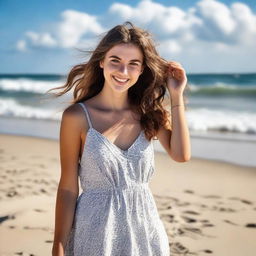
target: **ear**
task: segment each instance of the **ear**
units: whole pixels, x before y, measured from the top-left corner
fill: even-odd
[[[99,63],[100,68],[103,68],[103,62],[102,59]]]

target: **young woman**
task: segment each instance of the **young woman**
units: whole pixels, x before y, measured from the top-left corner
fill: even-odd
[[[61,176],[57,192],[54,241],[51,255],[100,256],[169,256],[170,252],[167,234],[160,219],[153,196],[149,188],[148,184],[154,171],[154,162],[153,139],[158,139],[170,157],[175,161],[184,162],[190,160],[190,138],[184,112],[185,108],[183,93],[187,83],[185,71],[179,63],[166,61],[158,55],[149,33],[128,22],[123,25],[115,26],[106,34],[92,53],[88,62],[76,66],[70,71],[66,85],[54,89],[65,88],[57,96],[62,95],[74,87],[74,98],[72,104],[65,109],[62,116],[60,132],[60,146]],[[169,95],[171,118],[168,109],[164,108],[163,101],[168,89]],[[79,195],[78,176],[83,192]]]

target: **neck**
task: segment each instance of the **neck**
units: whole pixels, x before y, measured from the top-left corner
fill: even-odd
[[[106,109],[108,109],[112,111],[120,111],[129,109],[128,96],[128,91],[120,92],[120,93],[109,89],[108,90],[106,86],[104,86],[100,93],[97,96],[99,102],[101,102],[101,106]]]

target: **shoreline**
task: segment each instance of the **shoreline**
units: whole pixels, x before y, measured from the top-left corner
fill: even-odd
[[[218,161],[236,164],[238,165],[250,167],[256,167],[256,159],[254,155],[256,151],[256,135],[252,134],[252,135],[229,133],[206,132],[198,133],[200,132],[190,132],[192,157],[202,159]],[[32,137],[50,139],[58,141],[59,137],[60,121],[39,119],[31,119],[8,117],[0,116],[0,134]],[[155,152],[166,152],[158,141],[153,141]]]
[[[246,165],[235,163],[229,162],[224,160],[216,159],[211,159],[194,156],[193,156],[190,158],[194,160],[193,161],[213,162],[223,164],[227,164],[235,167],[239,167],[244,168],[242,167],[248,168],[252,168],[254,171],[254,166]],[[58,140],[54,138],[38,137],[39,136],[27,135],[11,134],[5,133],[0,133],[0,139],[2,135],[3,136],[7,136],[20,138],[27,139],[27,138],[30,139],[45,141],[57,142],[58,144]],[[166,153],[163,148],[156,150],[157,147],[162,147],[159,145],[155,145],[160,143],[158,142],[157,141],[154,146],[155,152],[155,154],[160,154],[166,155]]]

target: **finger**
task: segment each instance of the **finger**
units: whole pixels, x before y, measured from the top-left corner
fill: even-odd
[[[181,66],[179,67],[183,66],[179,63],[177,62],[169,62],[169,65],[174,66]]]
[[[184,77],[184,72],[177,70],[172,71],[171,73],[173,77],[178,79],[182,79],[183,75]]]
[[[180,67],[177,67],[173,68],[175,67],[171,67],[169,68],[170,72],[176,71],[174,72],[185,72],[185,70],[184,69]]]
[[[173,66],[175,65],[171,65],[170,64],[169,69],[176,69],[183,70],[185,69],[181,66],[175,66],[177,65]]]

